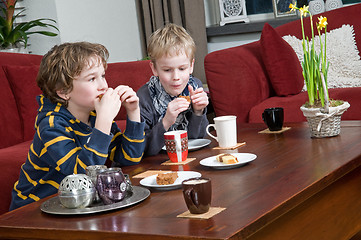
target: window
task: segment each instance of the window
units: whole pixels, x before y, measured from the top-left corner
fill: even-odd
[[[264,13],[268,13],[273,12],[272,0],[246,0],[246,5],[247,15],[258,14]]]
[[[273,13],[273,9],[272,0],[246,0],[246,5],[247,15],[259,14],[266,13]],[[309,1],[310,0],[298,0],[297,3],[298,7],[302,7],[304,5],[308,5]],[[357,3],[361,2],[361,0],[342,0],[343,4],[348,4]],[[284,6],[282,7],[288,8],[288,6]]]

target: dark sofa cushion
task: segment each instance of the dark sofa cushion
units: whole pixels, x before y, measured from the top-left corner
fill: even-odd
[[[5,71],[13,93],[15,97],[17,106],[22,123],[23,141],[31,140],[33,137],[35,132],[34,128],[35,120],[37,113],[38,105],[36,101],[36,96],[42,93],[36,82],[36,77],[39,70],[39,66],[33,65],[31,66],[3,66]]]
[[[266,67],[269,78],[273,88],[275,91],[277,96],[283,96],[292,95],[300,93],[303,87],[304,83],[302,72],[302,68],[296,54],[290,45],[279,36],[277,32],[266,22],[263,29],[260,40],[261,44],[262,58]]]
[[[20,54],[12,53],[0,52],[0,95],[4,100],[0,102],[0,112],[2,113],[0,117],[0,121],[2,125],[0,129],[0,149],[6,147],[19,143],[23,141],[22,125],[21,124],[20,118],[15,99],[8,80],[3,68],[4,65],[17,65],[22,66],[37,65],[40,63],[42,56],[38,55],[28,54]]]
[[[0,67],[0,72],[4,75],[1,77],[0,75],[0,95],[2,99],[0,102],[0,113],[1,111],[0,120],[1,124],[0,133],[0,149],[6,147],[19,143],[23,141],[22,125],[21,124],[20,118],[15,99],[12,92],[10,85],[4,72],[2,67]]]
[[[20,172],[21,166],[26,160],[31,141],[27,141],[20,144],[16,145],[6,148],[0,149],[0,159],[1,167],[2,171],[0,175],[0,181],[1,185],[0,192],[0,215],[8,211],[10,206],[11,198],[11,192],[13,188],[15,182],[18,180]]]

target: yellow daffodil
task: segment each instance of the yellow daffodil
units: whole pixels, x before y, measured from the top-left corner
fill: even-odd
[[[305,6],[305,5],[299,9],[301,16],[302,16],[306,17],[307,15],[308,12],[309,14],[308,8],[309,10],[309,6]]]
[[[289,4],[290,12],[296,11],[297,9],[296,5],[295,5],[291,3]]]
[[[327,22],[327,18],[322,16],[320,16],[319,18],[318,16],[319,23],[318,21],[317,27],[320,31],[321,30],[326,27],[328,23]]]
[[[319,43],[320,49],[317,53],[315,50],[315,45],[314,40],[315,40],[313,20],[312,19],[312,15],[309,11],[309,6],[304,6],[298,9],[295,5],[291,4],[289,5],[290,11],[298,10],[300,13],[301,26],[302,32],[302,45],[303,49],[304,57],[302,64],[302,72],[306,84],[309,101],[309,105],[313,106],[317,101],[320,101],[322,106],[328,106],[329,97],[328,93],[327,84],[327,76],[329,63],[326,57],[326,42],[327,18],[322,16],[318,18],[318,22],[316,22],[318,36],[321,36],[321,30],[325,30],[324,37],[319,37],[320,45]],[[311,40],[309,40],[305,33],[303,17],[307,17],[309,14],[309,19],[311,34]]]

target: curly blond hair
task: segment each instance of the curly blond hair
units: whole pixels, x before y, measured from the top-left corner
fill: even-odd
[[[147,48],[150,59],[155,65],[156,60],[164,56],[171,56],[180,54],[183,50],[191,62],[194,59],[196,48],[194,41],[188,32],[182,27],[172,23],[170,23],[152,33],[149,40]]]
[[[91,64],[91,58],[95,57],[99,61],[94,64],[102,64],[106,70],[109,51],[103,46],[104,45],[86,42],[76,42],[74,43],[65,43],[60,45],[56,45],[47,53],[46,53],[42,59],[37,77],[37,84],[42,91],[44,96],[51,100],[54,103],[61,103],[67,106],[67,101],[58,96],[57,91],[61,91],[64,93],[68,93],[72,91],[73,87],[73,80],[80,74],[83,69]]]

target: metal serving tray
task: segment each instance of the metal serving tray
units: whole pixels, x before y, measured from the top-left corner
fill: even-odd
[[[60,202],[58,196],[52,198],[44,202],[40,207],[43,212],[51,214],[66,215],[72,215],[89,214],[102,212],[107,211],[124,208],[129,206],[134,205],[146,199],[150,195],[150,191],[144,187],[136,186],[132,186],[133,190],[132,195],[126,198],[119,202],[113,204],[105,205],[102,203],[97,203],[93,205],[83,208],[77,208],[73,209],[64,207]]]

